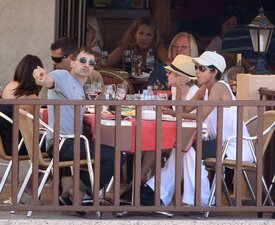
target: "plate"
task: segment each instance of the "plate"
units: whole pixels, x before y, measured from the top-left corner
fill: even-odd
[[[170,116],[172,115],[165,114],[163,115],[162,116],[162,120],[165,121],[176,121],[176,117]]]
[[[145,79],[149,78],[150,74],[148,73],[142,72],[142,75],[140,76],[132,75],[133,78],[140,79]]]
[[[131,110],[123,111],[122,110],[121,115],[124,116],[135,116],[135,110],[133,109],[129,109]]]

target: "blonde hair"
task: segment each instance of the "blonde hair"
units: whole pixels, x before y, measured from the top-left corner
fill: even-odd
[[[98,22],[95,16],[91,14],[88,14],[87,17],[87,26],[89,26],[93,29],[95,34],[93,39],[88,43],[87,42],[87,46],[92,47],[98,46],[99,47],[102,49],[103,47],[103,39],[100,31]]]
[[[122,38],[122,39],[119,44],[120,45],[122,49],[127,49],[131,48],[135,45],[136,41],[135,36],[137,31],[140,26],[144,25],[152,28],[153,32],[152,48],[153,47],[155,50],[162,42],[157,24],[156,23],[152,18],[137,18],[139,19],[135,19],[126,31]]]
[[[192,34],[185,32],[181,32],[177,34],[173,37],[173,38],[169,46],[168,51],[168,56],[169,60],[173,60],[172,59],[171,53],[173,44],[177,41],[176,40],[184,36],[188,39],[190,47],[190,57],[198,57],[199,55],[198,49],[197,42],[195,38]]]

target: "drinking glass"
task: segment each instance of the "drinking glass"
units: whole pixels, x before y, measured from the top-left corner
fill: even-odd
[[[116,95],[116,96],[118,100],[122,100],[125,99],[127,93],[127,89],[126,85],[122,84],[117,84]]]
[[[114,84],[110,84],[112,85],[106,85],[104,91],[104,92],[106,99],[111,100],[111,99],[115,99],[116,93],[116,85]]]
[[[84,90],[86,98],[90,100],[94,100],[97,96],[96,86],[93,84],[85,84],[84,86]]]
[[[168,100],[168,97],[166,93],[157,93],[156,98],[156,100]]]

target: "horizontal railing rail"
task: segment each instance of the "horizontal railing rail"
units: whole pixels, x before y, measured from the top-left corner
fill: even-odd
[[[235,211],[258,212],[269,212],[274,211],[274,206],[267,205],[263,205],[263,200],[265,196],[262,196],[263,191],[261,178],[263,171],[264,164],[261,153],[263,145],[263,138],[261,134],[263,124],[263,114],[266,107],[275,107],[275,101],[262,101],[258,100],[236,101],[159,101],[155,100],[149,101],[89,100],[14,100],[0,99],[0,105],[5,104],[10,104],[14,106],[13,119],[13,135],[11,185],[11,204],[0,203],[0,210],[13,211],[25,211],[29,210],[38,211],[110,211],[114,212],[127,211],[143,212],[154,211],[177,212],[200,211],[218,212]],[[203,130],[202,108],[208,106],[217,107],[218,126],[217,129],[217,150],[222,149],[222,145],[223,107],[237,106],[237,167],[235,175],[235,193],[236,204],[230,207],[222,202],[222,187],[221,178],[223,175],[221,171],[222,159],[221,161],[222,151],[217,151],[216,177],[217,175],[216,183],[217,187],[216,194],[216,204],[210,207],[201,204],[201,186],[196,185],[195,198],[195,202],[194,206],[186,206],[181,203],[182,195],[181,162],[180,157],[183,146],[182,139],[184,132],[182,128],[182,111],[185,106],[196,106],[197,110],[196,145],[196,167],[195,180],[196,184],[201,183],[202,130]],[[80,107],[89,104],[95,105],[95,130],[94,181],[93,205],[89,206],[80,205],[77,199],[78,195],[79,175],[79,149],[75,144],[74,162],[74,197],[72,206],[60,206],[58,201],[59,191],[59,176],[58,163],[59,159],[58,148],[59,138],[58,133],[61,114],[60,113],[61,105],[70,105],[74,106],[75,114],[75,127],[79,129]],[[23,205],[17,204],[17,196],[19,188],[21,184],[18,180],[18,171],[21,169],[18,161],[18,148],[17,150],[19,123],[19,105],[34,105],[34,134],[38,134],[39,124],[38,119],[40,116],[40,107],[47,105],[54,105],[55,124],[53,128],[55,133],[54,138],[53,156],[54,160],[53,173],[52,200],[46,204],[41,204],[38,195],[37,197],[39,183],[38,170],[38,154],[34,152],[32,184],[33,196],[31,205]],[[176,106],[176,135],[175,139],[176,157],[175,169],[176,173],[175,177],[176,181],[175,187],[174,202],[168,206],[161,205],[160,198],[161,149],[162,127],[161,115],[163,106]],[[156,163],[155,173],[156,177],[155,182],[155,204],[152,206],[141,206],[140,201],[141,167],[142,153],[141,147],[142,117],[142,106],[153,106],[156,108],[156,128],[155,137],[156,147],[155,151]],[[256,174],[256,202],[248,205],[244,204],[242,200],[243,185],[241,167],[242,149],[242,139],[241,141],[243,114],[246,107],[257,108],[257,113],[259,120],[256,133],[259,137],[259,142],[256,149],[257,163],[258,168]],[[109,205],[104,205],[100,204],[100,196],[94,193],[99,193],[100,161],[101,121],[101,112],[102,106],[108,106],[113,105],[115,109],[115,131],[114,144],[115,158],[113,194],[113,202]],[[133,182],[133,201],[131,205],[123,205],[120,203],[121,163],[120,164],[123,138],[122,135],[121,114],[122,106],[126,105],[135,106],[136,113],[135,118],[135,147],[133,167],[134,167]],[[39,135],[34,135],[33,145],[35,150],[38,150]],[[79,143],[80,130],[75,128],[76,143]]]

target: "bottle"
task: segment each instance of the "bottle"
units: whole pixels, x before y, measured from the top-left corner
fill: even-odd
[[[242,65],[242,55],[243,54],[239,53],[237,55],[236,63],[237,71],[235,72],[240,73],[244,73],[245,71],[244,72],[244,67]]]
[[[153,70],[155,62],[155,57],[154,55],[153,50],[154,49],[150,48],[147,53],[146,58],[146,68],[147,72],[151,72]]]
[[[127,71],[130,76],[132,72],[132,51],[130,50],[125,50],[124,53],[123,61],[124,67],[124,71],[125,69],[126,73]]]

